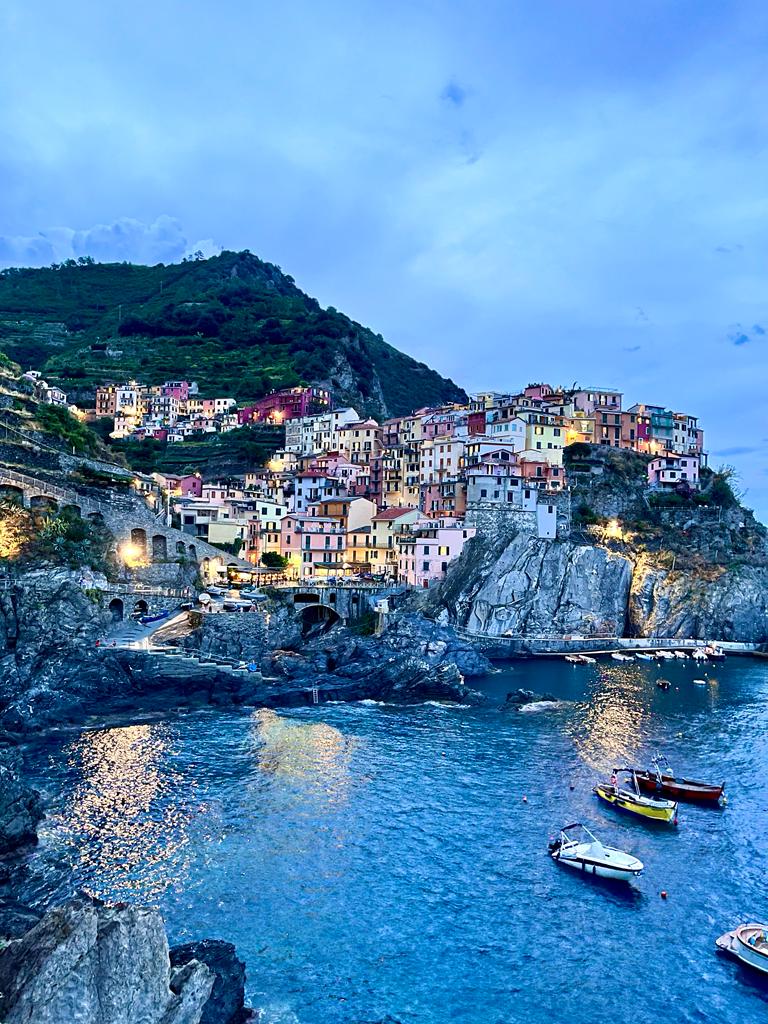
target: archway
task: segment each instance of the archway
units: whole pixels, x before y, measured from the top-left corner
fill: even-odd
[[[18,504],[23,506],[24,500],[24,493],[22,488],[11,485],[2,485],[0,488],[0,499]]]
[[[156,562],[167,560],[167,541],[164,535],[157,534],[152,536],[152,560]]]
[[[188,552],[189,556],[193,559],[196,559],[196,549],[194,545],[190,544],[188,548]]]
[[[133,609],[133,616],[137,617],[145,615],[148,613],[148,604],[144,599],[140,599],[135,602]]]
[[[121,598],[115,598],[110,601],[108,608],[113,622],[119,622],[123,620],[124,614],[124,604]]]
[[[131,545],[140,552],[142,557],[146,557],[147,551],[147,536],[146,531],[142,528],[133,528],[131,531]]]
[[[80,506],[76,504],[72,503],[70,504],[66,504],[62,506],[61,511],[63,514],[71,516],[80,518],[82,511]]]
[[[319,604],[308,604],[299,613],[301,624],[302,634],[305,636],[311,632],[324,633],[331,629],[335,624],[341,621],[340,616],[332,608]]]
[[[95,526],[104,526],[104,518],[101,512],[92,512],[88,514],[87,519]]]
[[[176,553],[182,555],[186,554],[186,544],[182,541],[176,541]]]
[[[58,503],[55,499],[45,495],[33,495],[30,499],[30,507],[32,508],[47,509],[51,511],[55,511],[58,510]]]

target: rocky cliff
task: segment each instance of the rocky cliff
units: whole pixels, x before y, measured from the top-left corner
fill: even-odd
[[[442,621],[494,637],[517,636],[528,638],[569,635],[617,635],[734,640],[759,644],[768,642],[768,567],[760,544],[753,551],[755,538],[722,539],[713,545],[713,529],[697,543],[692,526],[687,530],[666,530],[666,542],[649,544],[647,540],[584,543],[573,540],[541,540],[521,533],[505,544],[479,537],[469,544],[444,581],[422,603],[425,613]],[[720,552],[716,562],[710,549]],[[746,550],[737,556],[737,544]]]
[[[207,941],[169,950],[162,918],[156,910],[119,904],[112,906],[90,899],[81,899],[50,911],[19,936],[0,943],[0,1018],[6,1024],[172,1024],[238,1024],[246,1018],[243,997],[244,972],[231,944]]]

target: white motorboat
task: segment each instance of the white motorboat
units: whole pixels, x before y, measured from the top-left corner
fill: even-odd
[[[704,650],[708,657],[714,660],[723,660],[726,656],[723,649],[714,644],[709,644]]]
[[[705,679],[697,678],[693,680],[693,684],[699,686],[707,686],[709,682]]]
[[[647,661],[651,661],[655,660],[655,656],[649,653],[640,652],[636,652],[635,657],[639,660]]]
[[[744,963],[768,975],[768,925],[757,923],[745,923],[719,937],[716,941],[716,946],[720,950],[731,954]]]
[[[708,660],[708,655],[703,649],[697,648],[692,652],[691,657],[698,661],[704,661]]]
[[[632,661],[633,659],[631,655],[616,652],[611,654],[612,659],[617,661],[624,662]]]
[[[582,664],[596,664],[596,658],[586,655],[582,655]]]
[[[666,660],[674,659],[675,656],[672,652],[663,650],[656,650],[656,657]]]
[[[580,823],[574,823],[561,829],[558,838],[549,843],[549,851],[554,861],[589,875],[613,880],[630,881],[643,871],[643,863],[631,855],[619,850],[603,845],[586,826]]]
[[[685,652],[680,650],[677,650],[673,652],[675,658],[680,659],[687,659],[687,656]]]

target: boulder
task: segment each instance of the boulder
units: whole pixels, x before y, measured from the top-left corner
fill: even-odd
[[[0,1018],[4,1024],[152,1024],[199,1024],[215,978],[208,966],[192,959],[181,967],[172,968],[162,918],[156,910],[119,904],[112,907],[92,899],[81,899],[49,911],[36,925],[0,949]]]
[[[39,793],[27,785],[20,776],[21,756],[10,747],[0,748],[0,854],[13,850],[25,843],[36,841],[36,827],[43,816],[42,803]]]
[[[214,975],[214,982],[210,995],[203,1008],[199,1024],[242,1024],[248,1013],[244,1007],[245,985],[245,964],[238,959],[234,944],[219,940],[205,939],[172,947],[170,951],[170,962],[173,967],[180,967],[194,961],[205,964]]]

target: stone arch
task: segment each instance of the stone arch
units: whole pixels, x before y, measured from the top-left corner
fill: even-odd
[[[301,622],[302,634],[305,635],[317,627],[319,632],[327,632],[337,623],[341,621],[339,614],[328,606],[320,604],[308,604],[298,613]]]
[[[167,561],[167,538],[162,534],[156,534],[152,536],[152,560],[156,562]]]
[[[183,556],[186,552],[186,545],[184,541],[176,541],[176,553]]]
[[[105,526],[104,518],[101,512],[96,511],[88,514],[87,519],[95,526]]]
[[[9,501],[23,505],[24,503],[24,493],[23,488],[8,484],[0,485],[0,498]]]
[[[144,615],[148,614],[148,604],[144,599],[140,599],[135,602],[133,609],[133,615]]]
[[[147,553],[147,533],[143,528],[137,527],[131,529],[131,544],[140,551],[142,557],[146,557]]]
[[[112,621],[116,623],[122,621],[124,616],[124,604],[121,598],[113,598],[108,605],[108,609],[112,618]]]
[[[30,496],[30,507],[33,508],[47,509],[53,511],[57,511],[59,506],[55,498],[45,495],[39,494]]]
[[[188,552],[189,556],[193,559],[196,559],[196,549],[194,545],[190,544],[188,548]]]
[[[82,512],[81,506],[74,503],[67,503],[61,507],[61,512],[65,514],[69,513],[81,518]]]

